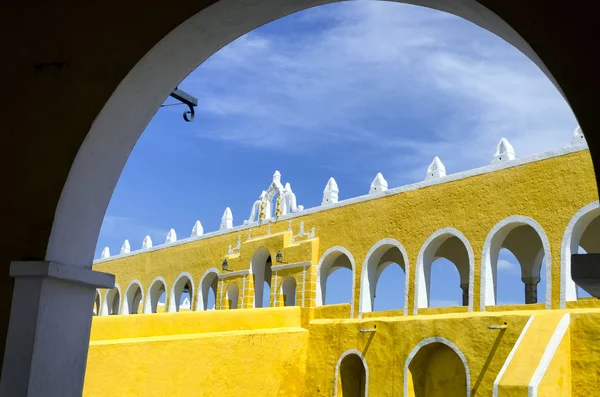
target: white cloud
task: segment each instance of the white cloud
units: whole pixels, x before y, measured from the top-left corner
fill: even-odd
[[[509,261],[504,259],[498,259],[497,264],[498,270],[503,272],[512,273],[520,273],[520,269],[518,264]]]
[[[526,57],[492,34],[451,15],[423,8],[382,2],[351,2],[319,7],[294,16],[294,28],[303,34],[251,32],[231,44],[210,59],[185,81],[186,87],[199,94],[200,112],[220,120],[209,128],[204,125],[196,132],[202,137],[227,141],[233,144],[289,151],[304,151],[323,145],[361,144],[361,153],[353,153],[358,168],[374,155],[386,156],[390,168],[397,174],[385,176],[392,183],[420,180],[434,155],[441,157],[450,173],[488,164],[497,142],[503,137],[510,139],[519,157],[566,145],[576,122],[566,103],[547,78]],[[406,125],[417,125],[419,130],[413,130]]]

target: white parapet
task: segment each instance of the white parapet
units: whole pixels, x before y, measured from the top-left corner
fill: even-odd
[[[171,244],[177,241],[177,237],[176,233],[174,229],[170,229],[170,230],[167,235],[165,242],[165,244]]]
[[[573,146],[584,145],[586,144],[586,140],[584,135],[580,126],[577,126],[573,133],[573,136],[571,141],[571,145]]]
[[[440,157],[435,156],[432,162],[427,169],[427,172],[425,180],[433,179],[434,178],[438,178],[446,176],[446,170],[444,165],[439,158]]]
[[[321,205],[326,205],[336,203],[338,202],[339,193],[339,189],[337,184],[334,178],[330,177],[323,192],[323,197]]]
[[[153,245],[152,241],[149,235],[147,235],[144,239],[142,243],[142,249],[144,249],[151,248]]]
[[[192,230],[191,237],[198,237],[204,234],[203,226],[202,225],[199,220],[197,220],[194,225]]]
[[[510,143],[506,138],[502,138],[498,144],[495,152],[492,159],[491,164],[496,164],[502,162],[510,161],[515,159],[515,152],[513,147]]]
[[[106,247],[102,250],[101,255],[101,259],[109,258],[110,256],[110,251],[109,247]]]
[[[129,241],[127,240],[125,240],[121,248],[120,252],[121,254],[130,253],[131,250]]]
[[[224,212],[221,223],[220,227],[220,231],[221,230],[231,229],[233,226],[233,217],[231,209],[227,207]]]
[[[375,178],[372,182],[370,186],[370,189],[369,194],[372,194],[382,192],[388,190],[388,183],[385,179],[381,173],[377,173],[376,177]]]

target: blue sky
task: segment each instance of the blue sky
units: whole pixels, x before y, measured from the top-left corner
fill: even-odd
[[[225,207],[231,207],[236,226],[248,218],[252,204],[270,181],[275,169],[281,170],[283,183],[290,182],[300,203],[307,208],[319,205],[327,178],[334,176],[340,188],[340,199],[366,194],[376,173],[381,171],[392,188],[421,180],[433,156],[440,156],[449,174],[489,164],[495,146],[502,136],[508,138],[520,157],[567,145],[577,124],[567,104],[542,72],[521,53],[492,34],[458,17],[425,8],[390,3],[361,1],[332,4],[297,13],[264,26],[229,44],[186,77],[179,87],[200,99],[195,122],[185,123],[181,118],[182,106],[166,107],[159,110],[135,147],[122,174],[105,217],[95,256],[107,245],[115,255],[126,238],[138,250],[145,235],[151,235],[155,245],[163,243],[169,228],[175,228],[179,238],[188,237],[195,221],[200,219],[206,232],[217,230]],[[393,304],[402,271],[390,267],[378,292],[377,309]],[[431,299],[441,304],[460,300],[460,289],[443,285]],[[501,277],[519,278],[514,259],[507,255]],[[523,299],[522,285],[516,284],[502,300]],[[441,281],[453,277],[452,264],[439,264]],[[329,302],[343,299],[344,291],[328,287]],[[332,275],[342,286],[350,276],[340,270]]]

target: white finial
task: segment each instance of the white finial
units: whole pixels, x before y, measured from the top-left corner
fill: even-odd
[[[233,218],[231,209],[228,206],[224,212],[221,223],[220,230],[232,229],[233,225]]]
[[[280,183],[281,175],[279,171],[277,170],[276,170],[273,176],[273,182],[275,182]]]
[[[203,227],[199,220],[197,220],[193,227],[192,234],[191,232],[191,237],[198,237],[202,235],[203,235]]]
[[[110,251],[109,247],[105,247],[102,251],[101,255],[101,259],[108,258],[110,257]]]
[[[148,234],[144,239],[142,245],[142,249],[144,249],[151,248],[153,245],[151,238]]]
[[[573,136],[571,141],[571,145],[574,146],[582,145],[586,144],[586,140],[584,135],[579,125],[573,132]]]
[[[502,162],[510,161],[515,159],[515,152],[513,147],[506,138],[502,138],[498,144],[494,155],[491,164],[496,164]]]
[[[170,230],[167,235],[165,242],[165,244],[171,244],[177,241],[177,237],[176,233],[174,229],[170,229]]]
[[[446,171],[445,167],[439,158],[439,157],[435,156],[432,162],[427,169],[427,172],[425,180],[446,176]]]
[[[120,253],[122,254],[126,253],[130,253],[131,250],[129,241],[127,240],[125,240],[121,248],[121,249]]]
[[[323,196],[322,205],[332,204],[333,203],[337,203],[338,201],[339,188],[334,178],[332,176],[328,181],[326,186],[323,192]]]
[[[375,178],[372,182],[370,186],[370,190],[369,193],[371,194],[381,192],[388,190],[388,184],[381,173],[378,173]]]

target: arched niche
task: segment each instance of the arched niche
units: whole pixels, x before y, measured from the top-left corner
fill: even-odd
[[[372,246],[366,256],[362,269],[360,291],[359,312],[359,316],[365,312],[373,312],[377,286],[380,277],[384,270],[390,265],[397,264],[405,272],[405,278],[403,287],[404,291],[402,299],[404,303],[404,310],[407,315],[408,299],[409,263],[406,251],[402,245],[397,240],[391,239],[383,239]]]
[[[369,372],[367,363],[363,354],[359,351],[355,349],[350,349],[343,353],[338,360],[335,370],[334,383],[334,397],[368,397],[368,392]]]
[[[499,222],[489,233],[484,244],[482,255],[481,280],[481,310],[484,311],[486,306],[497,305],[498,257],[501,249],[508,249],[519,262],[521,273],[521,280],[524,286],[525,303],[537,303],[537,286],[539,282],[543,262],[546,262],[546,289],[545,296],[546,306],[550,308],[551,292],[551,273],[552,265],[549,241],[542,227],[532,219],[524,216],[511,216]]]
[[[95,296],[94,303],[93,314],[96,316],[101,315],[102,313],[101,296],[98,290],[96,290],[96,294]]]
[[[205,272],[200,281],[199,296],[197,300],[197,310],[210,310],[214,308],[209,306],[209,298],[212,292],[213,302],[216,302],[217,289],[218,281],[218,270],[215,268],[211,268]]]
[[[327,250],[322,256],[318,264],[317,273],[317,281],[316,306],[322,306],[326,304],[326,300],[327,280],[332,273],[343,268],[349,269],[352,273],[351,298],[351,310],[350,315],[352,318],[354,311],[354,294],[355,266],[354,258],[346,248],[340,246],[336,246]]]
[[[272,272],[272,257],[268,249],[261,247],[256,250],[251,259],[250,272],[253,279],[254,291],[254,307],[259,308],[264,307],[263,303],[268,297],[264,297],[265,283],[268,284],[270,290],[271,285]]]
[[[406,359],[404,367],[404,397],[435,397],[458,396],[470,397],[471,393],[470,380],[470,371],[466,357],[455,344],[443,337],[431,337],[420,342],[415,346]]]
[[[281,285],[281,291],[283,296],[283,300],[284,306],[296,306],[296,300],[297,284],[296,279],[292,276],[288,276],[284,278],[284,279]]]
[[[160,297],[167,291],[166,282],[163,277],[156,277],[152,282],[148,290],[145,303],[144,313],[156,313],[158,306]]]
[[[143,299],[144,292],[141,283],[137,280],[133,280],[129,285],[125,293],[123,301],[122,310],[122,314],[137,314],[139,310],[139,306]]]
[[[567,226],[562,240],[561,249],[560,307],[565,309],[567,301],[574,301],[578,299],[578,293],[577,286],[571,276],[571,255],[577,254],[580,246],[587,253],[600,253],[600,206],[598,200],[580,209],[573,217]]]
[[[228,287],[227,290],[226,298],[228,306],[228,309],[237,309],[238,307],[239,295],[239,289],[238,285],[234,282],[231,282]]]
[[[176,279],[171,290],[169,298],[169,312],[178,312],[180,309],[181,299],[184,292],[189,295],[189,301],[190,303],[189,310],[192,310],[192,306],[194,293],[194,285],[192,276],[186,272],[182,272]]]
[[[472,312],[473,306],[474,270],[474,257],[472,249],[466,237],[460,232],[453,228],[444,228],[433,233],[427,240],[422,247],[417,258],[415,284],[415,297],[414,314],[418,314],[418,309],[430,307],[431,270],[433,262],[440,258],[444,258],[451,262],[456,268],[460,277],[460,286],[463,306],[468,306],[468,310]]]

